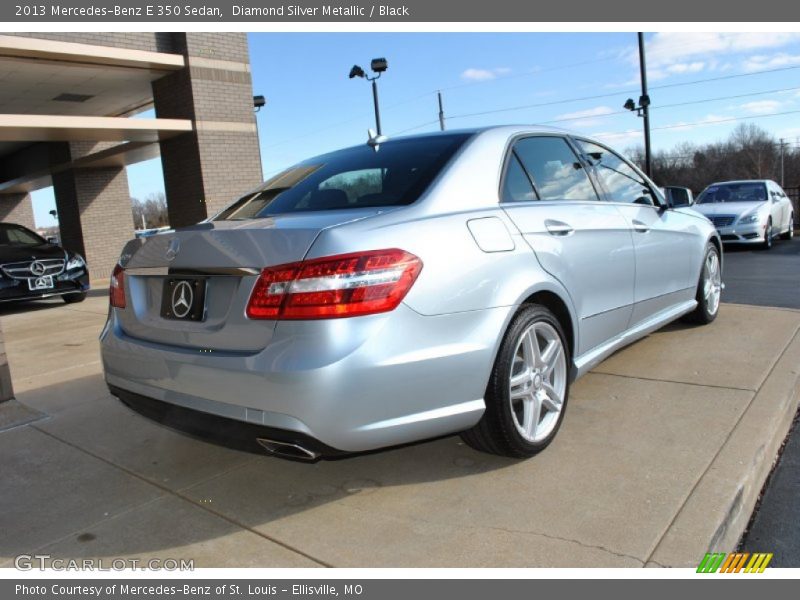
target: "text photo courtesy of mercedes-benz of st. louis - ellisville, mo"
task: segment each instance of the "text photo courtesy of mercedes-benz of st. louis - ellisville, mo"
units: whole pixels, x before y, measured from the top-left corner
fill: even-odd
[[[778,58],[800,52],[796,34],[557,33],[48,33],[0,34],[0,391],[0,567],[23,570],[72,564],[172,567],[686,567],[708,571],[799,566],[796,412],[800,348],[800,243],[794,239],[800,189],[800,64]]]

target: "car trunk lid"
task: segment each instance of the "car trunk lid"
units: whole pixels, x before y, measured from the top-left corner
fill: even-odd
[[[251,220],[209,222],[132,241],[124,249],[120,260],[124,267],[128,306],[117,313],[121,328],[126,335],[146,341],[210,353],[219,352],[253,353],[262,349],[270,342],[275,321],[254,321],[247,318],[244,311],[261,268],[302,260],[321,230],[373,216],[387,210],[374,208],[298,213]],[[204,296],[199,320],[170,318],[169,312],[173,304],[180,301],[181,290],[175,290],[182,280],[192,284],[191,296]],[[172,316],[182,312],[181,306]]]

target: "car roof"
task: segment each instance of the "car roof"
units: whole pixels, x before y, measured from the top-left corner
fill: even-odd
[[[715,182],[706,187],[717,185],[733,184],[756,183],[775,183],[774,181],[767,179],[743,179],[741,180],[731,180]]]
[[[443,131],[429,132],[400,136],[388,136],[389,140],[394,139],[401,139],[422,138],[446,135],[461,134],[477,134],[493,132],[494,133],[506,134],[510,136],[521,134],[538,134],[536,133],[567,135],[573,135],[581,137],[587,137],[577,133],[559,128],[542,125],[530,124],[516,124],[514,125],[498,125],[455,129]]]

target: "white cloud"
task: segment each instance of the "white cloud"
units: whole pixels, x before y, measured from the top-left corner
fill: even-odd
[[[555,117],[555,121],[569,121],[563,125],[570,128],[578,128],[595,127],[601,120],[597,117],[601,117],[617,112],[607,106],[599,106],[589,109],[562,114]]]
[[[642,129],[630,129],[623,132],[595,132],[591,136],[610,145],[618,147],[628,142],[643,142],[643,134]]]
[[[800,42],[800,33],[794,32],[747,33],[743,32],[721,32],[703,33],[681,32],[661,32],[655,34],[646,40],[646,45],[648,64],[654,67],[667,67],[672,64],[690,62],[699,58],[717,57],[723,54],[731,54],[778,48],[794,43]],[[629,54],[630,63],[638,62],[638,54],[635,48]]]
[[[789,66],[800,65],[800,55],[793,55],[785,53],[778,53],[769,56],[763,55],[752,56],[744,61],[743,65],[744,71],[753,71],[777,68]]]
[[[701,71],[706,67],[706,63],[702,61],[694,61],[696,62],[682,63],[677,63],[671,64],[666,67],[666,71],[671,74],[678,74],[693,73]]]
[[[766,114],[775,112],[782,106],[781,102],[774,100],[761,100],[757,101],[746,102],[738,107],[752,114]]]
[[[585,110],[562,114],[556,117],[556,119],[576,119],[606,115],[615,112],[613,109],[607,106],[600,106]]]
[[[663,126],[663,129],[674,131],[688,131],[699,128],[716,125],[730,121],[730,117],[719,115],[710,114],[697,121],[690,122],[681,121]]]
[[[510,73],[511,69],[504,67],[497,68],[490,69],[474,68],[469,68],[461,73],[461,78],[468,81],[485,81],[492,80],[500,76],[506,75]]]

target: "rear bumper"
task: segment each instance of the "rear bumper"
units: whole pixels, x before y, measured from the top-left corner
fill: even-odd
[[[476,424],[485,409],[483,397],[499,341],[513,307],[499,308],[437,316],[422,316],[403,304],[391,313],[346,319],[280,322],[266,349],[253,353],[211,352],[153,343],[128,337],[121,328],[114,310],[101,336],[101,352],[107,383],[113,389],[196,411],[317,441],[327,452],[358,452],[407,443],[462,431]]]
[[[128,407],[144,416],[169,427],[193,436],[249,452],[264,454],[266,448],[256,440],[262,439],[279,441],[293,446],[309,450],[309,461],[324,457],[329,458],[346,454],[330,447],[310,436],[303,433],[244,422],[164,402],[109,385],[109,391]]]

